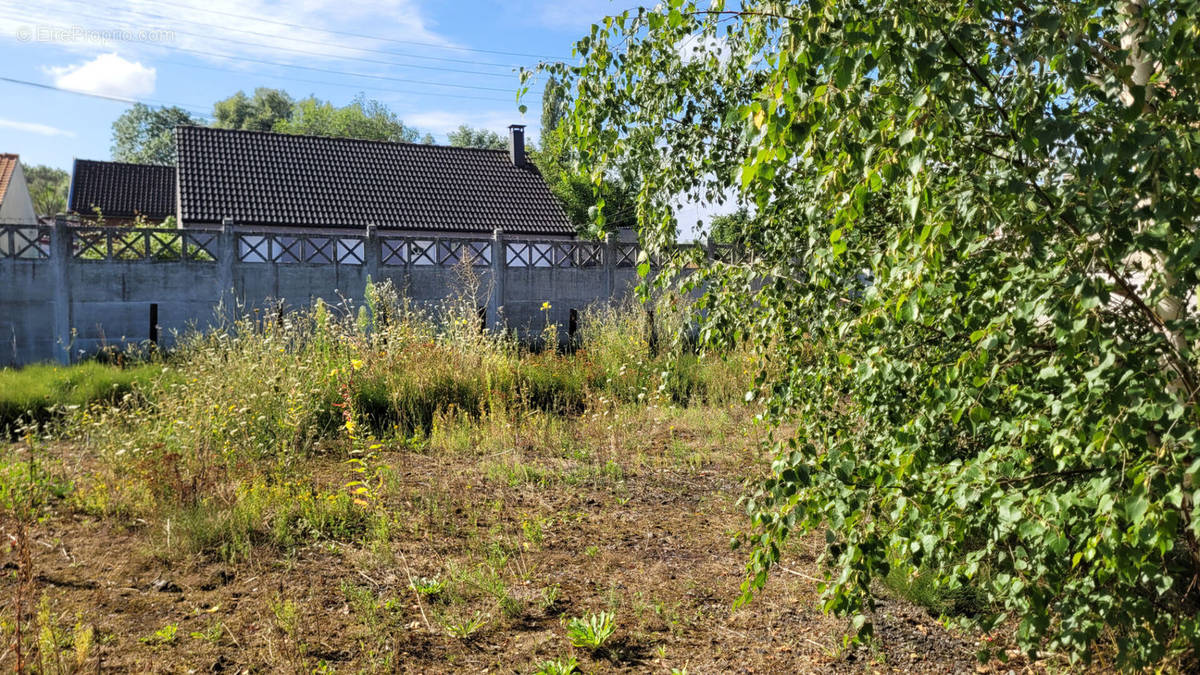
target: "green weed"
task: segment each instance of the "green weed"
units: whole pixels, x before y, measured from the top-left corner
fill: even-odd
[[[590,649],[594,652],[601,650],[615,632],[615,614],[611,612],[602,612],[595,614],[590,614],[584,617],[570,619],[567,625],[567,636],[573,646]]]
[[[473,616],[465,618],[447,620],[443,623],[443,627],[451,637],[454,637],[464,641],[472,638],[487,624],[488,618],[480,612],[476,611]]]
[[[571,675],[578,672],[578,661],[573,657],[566,657],[561,659],[544,661],[538,665],[534,675]]]

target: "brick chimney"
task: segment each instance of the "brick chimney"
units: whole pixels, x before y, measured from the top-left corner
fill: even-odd
[[[525,125],[514,124],[509,126],[509,143],[510,157],[514,166],[522,168],[527,165],[524,140],[524,133]]]

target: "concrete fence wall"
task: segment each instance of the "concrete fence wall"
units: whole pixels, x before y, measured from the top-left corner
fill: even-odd
[[[53,226],[0,225],[0,365],[19,365],[41,361],[70,362],[104,347],[156,340],[169,347],[175,335],[219,323],[218,306],[228,314],[282,305],[291,309],[309,306],[318,298],[333,306],[357,307],[363,300],[368,277],[374,281],[391,280],[397,291],[419,304],[433,304],[460,293],[462,270],[468,265],[479,282],[479,303],[491,328],[537,333],[549,318],[566,335],[571,311],[628,294],[637,282],[636,268],[639,252],[635,244],[533,239],[495,233],[491,238],[398,236],[370,228],[331,235],[253,230],[227,225],[218,230],[101,228],[79,227],[61,220]],[[710,246],[709,255],[731,257],[734,251]]]

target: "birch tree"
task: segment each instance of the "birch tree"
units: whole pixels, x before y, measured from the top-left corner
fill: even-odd
[[[980,613],[962,620],[1009,638],[1033,656],[1055,651],[1085,661],[1101,645],[1126,666],[1196,664],[1200,627],[1200,507],[1195,286],[1200,279],[1200,33],[1200,2],[1136,0],[935,3],[898,0],[711,3],[668,0],[652,10],[632,10],[599,23],[577,44],[578,63],[546,66],[573,97],[562,126],[582,164],[598,182],[613,163],[639,171],[638,223],[651,249],[670,243],[678,229],[670,205],[681,192],[718,200],[732,186],[756,210],[754,259],[744,263],[710,262],[674,283],[708,290],[697,305],[708,344],[740,340],[759,346],[760,374],[754,391],[773,427],[771,476],[750,489],[748,529],[734,540],[749,550],[744,601],[763,591],[790,538],[818,532],[825,538],[823,608],[850,616],[859,635],[870,634],[874,591],[880,577],[921,575],[942,591],[973,588],[984,600]]]

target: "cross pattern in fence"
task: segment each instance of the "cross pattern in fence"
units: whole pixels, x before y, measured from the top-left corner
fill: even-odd
[[[499,262],[506,268],[579,268],[598,267],[631,268],[637,265],[642,252],[638,244],[559,240],[502,239],[458,237],[356,236],[240,231],[233,234],[233,260],[244,263],[365,265],[372,261],[384,266],[444,267],[466,262],[475,266],[491,266],[494,247],[499,245],[503,253]],[[105,227],[68,227],[72,259],[84,261],[216,261],[222,253],[221,232],[211,230]],[[53,255],[51,243],[54,227],[0,223],[0,259],[48,260]],[[752,260],[752,254],[742,246],[716,244],[710,248],[711,260],[728,264],[743,264]],[[656,268],[664,266],[670,257],[696,255],[696,259],[684,265],[694,266],[705,253],[694,245],[680,245],[649,257],[649,264]],[[377,242],[377,254],[368,248],[368,241]]]
[[[751,254],[747,248],[726,244],[724,245],[717,245],[713,247],[712,256],[713,260],[717,262],[733,265],[743,264],[751,261]]]
[[[634,244],[617,244],[613,247],[614,257],[614,263],[616,267],[635,267],[640,250],[638,246]]]
[[[396,241],[397,251],[407,251],[407,258],[401,257],[393,263],[385,260],[385,264],[410,264],[416,266],[452,266],[465,262],[475,266],[491,265],[491,241],[484,239],[460,239],[456,238],[436,239],[389,238],[381,240],[385,242]]]
[[[51,228],[32,225],[0,225],[0,258],[8,258],[30,260],[47,260],[50,256],[50,238]]]
[[[505,243],[505,263],[507,267],[522,268],[587,267],[603,265],[603,246],[590,242],[556,241],[518,241]]]
[[[335,237],[300,234],[250,234],[238,233],[237,237],[238,261],[248,263],[305,264],[335,264],[362,265],[365,260],[365,241],[358,237]]]
[[[73,228],[69,230],[72,255],[74,259],[88,261],[184,261],[212,262],[216,260],[216,234],[206,232],[164,228],[139,228],[95,227],[91,228]]]

